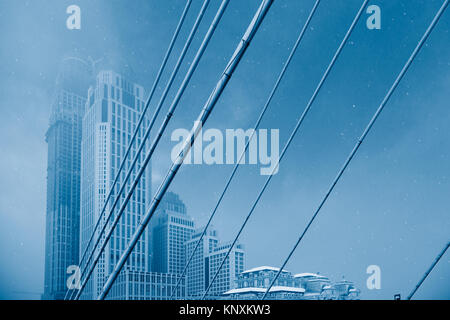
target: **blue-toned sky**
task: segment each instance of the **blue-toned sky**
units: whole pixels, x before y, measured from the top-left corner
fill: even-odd
[[[292,272],[320,272],[335,280],[345,278],[354,281],[366,299],[391,299],[395,293],[408,294],[450,238],[450,33],[450,9],[447,9],[304,240],[287,267]],[[133,67],[135,81],[150,88],[184,5],[184,0],[69,0],[36,1],[4,0],[0,2],[0,115],[0,298],[38,298],[43,291],[47,148],[45,138],[50,112],[50,102],[60,61],[66,55],[97,59],[106,54]],[[265,265],[279,266],[303,229],[330,183],[441,4],[443,0],[371,0],[382,9],[382,30],[367,30],[365,21],[369,15],[364,14],[285,157],[241,238],[246,248],[246,267]],[[313,4],[313,0],[276,0],[207,123],[205,128],[251,128]],[[323,0],[261,126],[279,129],[281,146],[285,142],[362,2],[358,0]],[[259,4],[259,0],[232,0],[197,70],[153,159],[153,182],[155,190],[170,164],[170,133],[177,128],[190,128]],[[212,166],[183,166],[170,189],[180,194],[188,207],[188,213],[200,224],[205,222],[232,169],[232,165]],[[214,222],[223,240],[232,240],[265,179],[257,166],[244,165],[239,170]],[[450,299],[450,260],[447,252],[415,297],[433,299]],[[202,1],[195,0],[168,67],[172,68]],[[220,2],[213,0],[186,59],[191,60]],[[67,30],[65,9],[73,3],[81,7],[81,30]],[[366,267],[373,264],[380,266],[382,274],[381,290],[367,290]],[[188,67],[185,62],[175,83],[176,89]],[[169,76],[166,71],[158,94]]]

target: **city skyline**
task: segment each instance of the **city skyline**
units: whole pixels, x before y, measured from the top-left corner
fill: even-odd
[[[447,94],[449,46],[442,39],[448,35],[449,26],[446,12],[434,31],[350,168],[344,176],[316,224],[288,266],[289,270],[320,271],[334,279],[351,278],[367,299],[392,298],[395,293],[407,294],[448,240],[449,219],[446,210],[446,195],[449,189],[448,170]],[[5,71],[2,133],[11,139],[1,142],[8,155],[2,161],[1,239],[2,267],[0,296],[38,298],[44,291],[44,226],[47,155],[44,137],[49,125],[52,92],[57,74],[57,63],[64,55],[101,58],[104,47],[119,56],[113,61],[137,72],[135,81],[148,90],[182,7],[182,0],[134,4],[127,13],[119,2],[107,7],[102,1],[92,4],[80,0],[86,19],[80,32],[71,34],[64,26],[64,4],[45,4],[39,27],[31,31],[6,16],[3,23],[9,23],[12,31],[3,40],[12,46],[2,53]],[[301,133],[257,210],[241,240],[245,245],[249,266],[268,265],[279,266],[356,138],[441,3],[417,1],[408,5],[378,1],[383,10],[383,25],[381,31],[367,31],[364,18],[358,25]],[[251,127],[294,40],[297,31],[314,2],[275,4],[263,31],[258,34],[207,127],[223,129]],[[352,0],[341,6],[323,1],[291,68],[263,124],[263,128],[280,128],[280,140],[283,144],[299,113],[361,2]],[[192,127],[193,114],[197,114],[233,45],[241,34],[259,2],[251,0],[247,5],[232,2],[185,96],[167,131]],[[182,168],[171,189],[179,194],[200,225],[204,225],[232,167],[227,165],[210,167],[201,165]],[[232,239],[262,181],[256,166],[242,167],[214,222],[224,239]],[[448,259],[443,259],[417,294],[418,298],[448,298]],[[170,162],[170,136],[164,138],[152,160],[153,190],[157,187]],[[31,21],[35,20],[36,5],[19,2],[0,6]],[[381,266],[382,285],[380,290],[369,290],[365,284],[369,275],[366,271],[369,265]],[[135,18],[137,27],[116,25],[112,22]],[[24,51],[22,44],[14,39],[24,39],[37,49]],[[149,28],[153,30],[151,38],[143,32]],[[204,19],[209,21],[214,13],[212,9]],[[200,36],[194,40],[194,47],[199,45]],[[203,34],[208,22],[198,30]],[[187,23],[193,24],[193,17],[189,16]],[[46,56],[49,47],[56,48]]]
[[[52,274],[54,267],[46,266],[46,283],[53,283],[58,290],[54,294],[48,289],[41,298],[62,300],[66,298],[67,280],[70,276],[69,267],[79,265],[82,271],[87,265],[79,262],[85,250],[115,177],[125,150],[136,127],[136,122],[143,107],[144,88],[112,70],[100,70],[95,77],[90,77],[89,69],[77,70],[77,66],[87,67],[83,60],[71,58],[63,60],[55,92],[54,110],[51,115],[49,133],[58,122],[71,120],[77,121],[62,144],[66,149],[49,144],[49,151],[55,149],[49,159],[66,159],[78,162],[74,173],[79,179],[74,182],[56,178],[50,175],[48,192],[51,203],[64,204],[64,198],[54,197],[51,188],[56,181],[63,180],[58,193],[72,192],[69,197],[77,199],[79,203],[65,205],[76,214],[70,226],[62,229],[56,240],[48,241],[47,255],[53,252],[53,246],[60,245],[59,238],[69,238],[75,245],[67,245],[63,248],[75,250],[76,258],[73,253],[70,260],[53,261],[56,267],[62,264],[57,275]],[[162,200],[146,233],[131,256],[107,299],[170,299],[181,274],[204,228],[195,225],[194,221],[188,214],[186,206],[178,194],[169,191]],[[104,284],[103,279],[108,276],[142,217],[151,196],[151,164],[137,187],[137,196],[133,196],[131,203],[126,209],[100,259],[89,282],[79,299],[95,299]],[[202,243],[193,258],[193,263],[189,267],[174,298],[197,299],[201,298],[230,246],[230,242],[221,242],[215,227],[210,226]],[[208,299],[216,299],[246,287],[247,282],[238,281],[242,275],[269,267],[262,267],[245,270],[244,246],[238,242],[218,274],[207,295]],[[309,283],[293,283],[280,279],[280,285],[293,291],[303,287],[303,295],[295,298],[300,299],[313,297]],[[49,235],[61,228],[58,224],[65,223],[67,218],[49,216],[47,221]],[[107,211],[112,211],[112,205],[123,182],[123,173],[115,186]],[[262,288],[269,286],[266,281],[254,285]],[[142,141],[143,128],[137,135],[137,142]],[[130,168],[129,160],[123,169],[126,173]],[[89,81],[90,85],[84,98],[83,92]],[[131,154],[135,154],[138,146],[133,146]],[[121,206],[120,201],[114,209],[116,213]],[[316,274],[314,281],[325,278]],[[140,156],[136,166],[140,166],[143,156]],[[59,162],[55,164],[49,162],[49,170]],[[142,124],[148,126],[147,116]],[[64,256],[57,252],[56,258]],[[94,243],[99,236],[97,230]],[[67,95],[72,91],[78,94]],[[240,294],[232,293],[235,298]],[[75,150],[66,147],[74,146]],[[326,280],[322,286],[330,282]],[[249,290],[254,290],[250,284]]]

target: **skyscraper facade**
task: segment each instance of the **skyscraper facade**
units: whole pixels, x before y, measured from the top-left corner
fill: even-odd
[[[211,225],[206,232],[199,245],[186,272],[186,293],[189,298],[201,298],[208,287],[232,243],[219,243],[218,233]],[[237,279],[240,273],[244,271],[244,250],[243,245],[237,243],[230,252],[221,269],[208,292],[208,298],[214,298],[235,287]],[[200,227],[185,244],[186,252],[186,256],[190,257],[204,229]]]
[[[107,298],[110,300],[158,300],[181,299],[185,299],[185,283],[184,279],[180,279],[180,275],[155,272],[144,272],[125,270],[119,274],[119,275]]]
[[[82,122],[87,91],[91,78],[91,70],[89,64],[79,58],[67,57],[62,62],[56,83],[56,89],[53,99],[49,127],[45,137],[48,144],[47,193],[46,223],[44,292],[42,299],[63,299],[67,289],[66,283],[67,275],[67,268],[72,265],[77,265],[79,258],[79,229],[80,207],[80,177]]]
[[[211,225],[206,232],[193,256],[192,260],[187,269],[186,274],[186,291],[188,296],[194,298],[199,298],[206,289],[209,284],[209,272],[208,267],[205,263],[205,258],[218,246],[219,241],[217,232]],[[189,258],[192,254],[203,231],[203,227],[194,232],[190,240],[187,241],[185,245],[186,249],[186,257]]]
[[[143,87],[129,81],[119,74],[112,71],[100,71],[97,76],[95,85],[89,89],[83,121],[82,148],[81,195],[81,250],[85,249],[115,177],[127,147],[135,130],[137,122],[144,106],[144,91]],[[147,201],[150,197],[151,174],[149,166],[140,180],[105,249],[82,296],[85,299],[92,299],[98,296],[106,279],[119,259],[144,214]],[[149,254],[148,233],[144,233],[126,263],[123,269],[141,272],[149,270]],[[136,153],[137,147],[141,142],[145,128],[148,124],[148,119],[144,119],[144,123],[138,133],[137,138],[128,157],[103,218],[104,223],[126,174]],[[145,147],[138,159],[137,164],[114,211],[113,219],[125,197],[145,155]],[[96,237],[100,236],[97,231]]]
[[[181,274],[184,268],[186,260],[185,242],[190,239],[194,229],[194,223],[191,217],[187,216],[185,204],[180,199],[178,195],[172,192],[168,192],[162,200],[155,214],[155,218],[150,227],[152,239],[152,256],[151,271],[155,272],[175,274]]]
[[[235,288],[237,279],[244,270],[244,250],[243,245],[237,243],[231,250],[229,255],[225,260],[216,278],[212,284],[210,289],[208,295],[214,298],[233,288]],[[210,282],[219,268],[231,245],[231,241],[227,243],[220,244],[206,257],[205,264],[209,274]]]

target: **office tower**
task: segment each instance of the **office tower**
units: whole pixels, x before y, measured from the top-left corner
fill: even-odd
[[[150,228],[151,230],[152,256],[151,271],[154,272],[176,274],[181,274],[185,265],[186,260],[185,251],[185,243],[191,236],[194,231],[194,223],[191,217],[187,216],[185,204],[180,199],[178,195],[172,192],[167,192],[159,205],[154,217],[151,222]]]
[[[208,287],[232,243],[220,243],[217,231],[210,225],[198,247],[186,272],[186,292],[189,298],[201,298]],[[214,298],[235,287],[237,277],[244,269],[244,250],[243,245],[237,243],[231,251],[209,291],[208,298]],[[190,257],[202,233],[204,228],[199,228],[185,244],[186,250],[186,256]]]
[[[205,263],[205,259],[217,246],[219,242],[217,231],[211,226],[210,226],[203,237],[186,271],[186,292],[189,297],[196,298],[194,297],[200,298],[203,293],[209,284],[209,271]],[[191,239],[186,242],[185,246],[187,260],[191,255],[202,233],[204,228],[200,228],[193,233]]]
[[[100,71],[97,76],[95,86],[89,88],[85,112],[83,120],[82,150],[81,193],[81,253],[86,246],[118,170],[124,154],[134,132],[136,125],[144,106],[144,90],[142,86],[132,83],[119,74],[112,71]],[[150,196],[151,173],[149,165],[146,171],[140,180],[99,261],[82,296],[85,300],[96,298],[101,291],[105,281],[119,259],[145,212],[146,201]],[[124,270],[141,271],[149,271],[149,256],[148,233],[144,233],[124,266]],[[149,124],[146,118],[134,144],[106,210],[108,214],[125,176],[136,153],[137,147],[141,142],[145,127]],[[113,219],[120,207],[145,156],[145,147],[130,178],[114,212]],[[96,237],[100,236],[97,231]]]
[[[89,65],[81,59],[69,57],[62,61],[56,83],[56,89],[53,99],[49,127],[45,137],[48,144],[47,193],[45,255],[45,278],[43,299],[63,299],[67,290],[66,281],[68,276],[66,272],[69,266],[78,264],[79,256],[79,229],[80,207],[80,183],[81,147],[82,119],[87,91],[91,78],[91,70]]]
[[[225,292],[236,287],[236,281],[238,277],[244,270],[244,250],[243,245],[236,243],[224,263],[212,285],[208,293],[208,297],[213,298],[220,296]],[[231,242],[222,244],[218,244],[205,259],[205,265],[209,272],[209,278],[211,282],[213,278],[226,255],[231,245]]]

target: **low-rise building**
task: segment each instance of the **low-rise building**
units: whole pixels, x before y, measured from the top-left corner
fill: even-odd
[[[293,275],[288,270],[283,270],[280,274],[270,290],[266,298],[276,300],[349,300],[358,299],[360,292],[351,281],[343,280],[332,284],[328,277],[315,273],[301,273]],[[265,293],[275,277],[279,273],[279,268],[267,266],[262,266],[247,270],[241,273],[236,281],[236,288],[226,291],[222,294],[222,298],[239,300],[246,299],[260,299]]]
[[[119,275],[107,297],[108,300],[157,300],[180,299],[185,299],[186,295],[185,286],[185,280],[184,277],[178,286],[176,293],[173,292],[176,286],[180,276],[176,274],[172,274],[156,272],[144,272],[127,270],[123,270]]]
[[[266,292],[267,288],[251,287],[247,288],[242,288],[232,289],[223,293],[222,297],[225,299],[236,300],[260,300]],[[301,300],[304,294],[305,290],[306,289],[300,288],[281,286],[273,286],[268,294],[266,298],[270,300]]]

